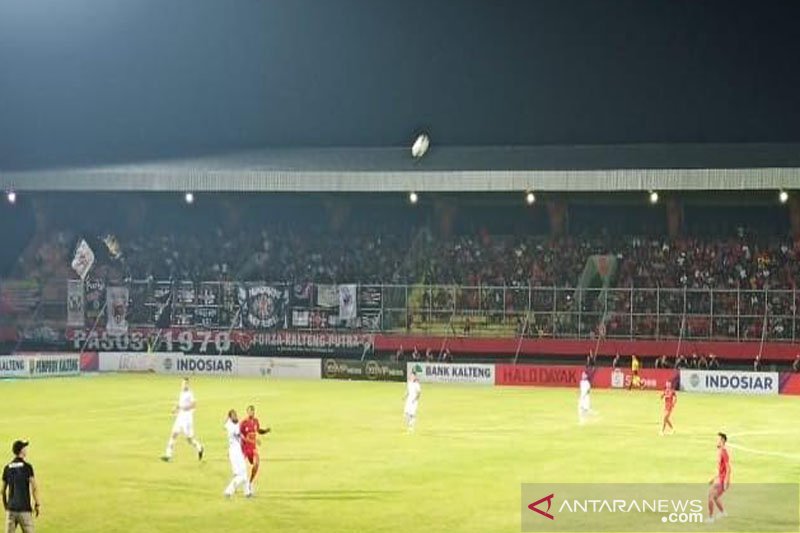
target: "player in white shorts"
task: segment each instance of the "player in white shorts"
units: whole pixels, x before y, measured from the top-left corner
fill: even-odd
[[[198,459],[202,460],[204,451],[203,447],[194,434],[194,424],[193,417],[196,406],[196,401],[192,392],[189,387],[189,381],[187,377],[182,380],[181,390],[178,401],[173,411],[176,416],[168,442],[165,453],[161,460],[167,462],[172,459],[175,443],[178,436],[182,433],[187,439],[188,443],[192,445],[196,450],[198,455]]]
[[[590,397],[591,385],[587,372],[583,372],[581,377],[580,386],[579,384],[580,392],[578,408],[579,422],[584,423],[591,412],[591,401]]]
[[[242,447],[240,428],[236,411],[232,409],[229,412],[224,426],[227,433],[229,449],[228,452],[232,470],[233,477],[223,494],[228,498],[232,497],[238,487],[243,485],[243,492],[246,497],[252,496],[252,492],[248,477],[246,462]]]
[[[407,430],[410,432],[414,431],[419,401],[421,394],[421,387],[417,377],[416,373],[412,371],[409,376],[405,398],[405,402],[404,413]]]

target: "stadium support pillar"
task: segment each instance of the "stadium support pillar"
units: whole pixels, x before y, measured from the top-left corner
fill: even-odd
[[[668,234],[671,239],[676,239],[680,236],[683,225],[683,209],[678,199],[674,198],[669,198],[666,203],[667,224]]]
[[[800,197],[796,195],[791,195],[788,203],[789,211],[789,216],[792,234],[794,238],[800,238]]]
[[[561,237],[567,232],[567,207],[565,202],[560,200],[550,200],[546,203],[549,220],[551,236],[556,237]]]

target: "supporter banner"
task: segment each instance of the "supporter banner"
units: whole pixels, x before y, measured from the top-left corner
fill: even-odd
[[[61,331],[46,325],[38,326],[25,326],[18,329],[16,339],[22,341],[27,349],[34,345],[42,345],[57,346],[62,349],[64,348],[63,344],[64,338],[61,333]]]
[[[361,355],[365,348],[371,349],[373,341],[372,335],[356,333],[314,332],[302,332],[280,331],[259,333],[257,332],[233,331],[234,342],[239,346],[240,350],[252,354],[270,354],[339,355]]]
[[[682,390],[693,392],[724,393],[754,395],[771,395],[779,393],[779,374],[775,372],[722,371],[707,371],[681,369],[680,374],[680,385]]]
[[[129,298],[128,287],[108,287],[106,291],[106,306],[107,318],[106,329],[109,333],[116,334],[121,334],[126,333],[128,329],[127,314]]]
[[[292,294],[293,302],[301,304],[307,304],[311,301],[311,297],[313,289],[313,285],[310,283],[299,283],[294,285]]]
[[[591,380],[592,386],[596,388],[611,388],[626,389],[631,387],[632,379],[632,374],[629,368],[625,369],[613,369],[605,367],[593,369]],[[664,388],[667,382],[671,382],[673,386],[678,387],[680,374],[678,370],[674,369],[639,369],[640,387],[649,390],[660,390]]]
[[[26,359],[25,357],[17,356],[0,356],[0,378],[23,378],[28,376],[28,369]]]
[[[282,378],[293,379],[321,379],[321,359],[315,359],[257,357],[238,357],[238,375],[244,377]]]
[[[85,329],[67,330],[67,337],[73,349],[77,350],[86,349],[92,351],[138,352],[140,351],[197,353],[202,354],[209,353],[222,354],[231,351],[231,334],[226,331],[192,330],[170,329],[158,330],[151,328],[128,331],[123,334],[113,334],[105,330],[98,330],[90,331]]]
[[[83,280],[68,280],[67,291],[67,325],[72,327],[77,326],[82,327],[85,323],[84,294]]]
[[[328,379],[343,379],[358,380],[381,381],[406,381],[406,365],[401,363],[382,361],[369,360],[365,361],[340,359],[323,359],[321,363],[321,373],[323,378]]]
[[[20,281],[4,281],[0,282],[0,310],[12,314],[21,313],[32,313],[40,303],[41,299],[41,288],[38,282],[30,280],[24,280]]]
[[[84,305],[86,316],[86,323],[93,324],[99,318],[101,310],[106,300],[106,288],[105,281],[97,279],[87,279],[85,284],[84,301]]]
[[[409,362],[407,365],[407,373],[414,371],[417,375],[420,382],[439,383],[457,383],[487,385],[491,385],[495,383],[495,365],[479,364],[458,364],[436,363]]]
[[[361,308],[381,308],[382,298],[381,287],[377,286],[361,286],[359,290],[359,303]]]
[[[569,387],[578,387],[582,373],[586,370],[581,366],[544,366],[522,365],[496,365],[496,378],[495,383],[499,385],[532,386]]]
[[[371,351],[373,335],[357,333],[315,332],[296,332],[286,331],[264,332],[234,330],[229,331],[194,329],[167,329],[143,328],[132,329],[126,333],[117,335],[101,330],[74,329],[67,331],[67,339],[72,349],[96,351],[119,352],[178,352],[200,354],[294,355],[347,355],[360,356],[366,350]]]
[[[351,320],[356,318],[357,314],[357,301],[356,297],[357,289],[357,285],[353,284],[346,285],[338,285],[339,299],[339,320]]]
[[[316,285],[317,299],[317,305],[321,307],[337,307],[339,304],[339,293],[336,285]]]
[[[292,313],[292,326],[299,328],[308,328],[310,324],[310,312],[307,310],[299,310],[295,309]]]
[[[780,394],[800,395],[800,373],[791,373],[785,372],[780,374]]]
[[[79,375],[81,370],[81,359],[79,355],[75,354],[36,354],[24,356],[28,367],[28,373],[29,377],[49,377],[70,376]]]
[[[241,311],[244,326],[260,329],[269,329],[277,327],[285,327],[286,317],[286,307],[289,293],[284,288],[262,285],[249,285],[239,286],[238,293],[238,300],[241,307]]]

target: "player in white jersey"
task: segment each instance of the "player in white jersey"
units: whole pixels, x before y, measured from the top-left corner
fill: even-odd
[[[590,396],[591,386],[587,372],[583,372],[581,377],[580,386],[579,384],[580,392],[578,408],[579,421],[582,425],[591,412],[591,401]]]
[[[189,381],[187,377],[182,380],[181,390],[178,401],[173,411],[176,416],[166,448],[165,454],[161,459],[166,462],[172,459],[175,443],[178,436],[182,433],[187,439],[188,443],[192,445],[196,450],[198,455],[198,459],[202,460],[204,451],[203,447],[194,434],[194,422],[193,417],[196,406],[196,400],[189,386]]]
[[[244,454],[242,448],[242,441],[238,419],[236,411],[232,409],[229,412],[224,426],[227,433],[229,447],[228,452],[232,470],[233,477],[223,494],[228,498],[232,497],[238,487],[243,485],[243,492],[246,497],[252,496],[251,484],[248,480],[247,467]]]
[[[409,376],[405,398],[405,403],[404,412],[406,425],[408,432],[413,432],[415,427],[417,411],[418,409],[419,399],[421,395],[421,387],[417,377],[416,373],[412,371]]]

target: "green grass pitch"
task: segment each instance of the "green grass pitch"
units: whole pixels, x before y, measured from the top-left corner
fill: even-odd
[[[178,441],[174,463],[159,462],[172,422],[170,411],[178,393],[179,379],[157,376],[108,376],[0,382],[3,414],[0,424],[0,442],[9,460],[11,440],[22,436],[31,440],[30,457],[42,488],[43,507],[38,533],[267,531],[272,532],[512,532],[520,530],[520,484],[524,482],[706,482],[715,470],[715,433],[723,429],[731,435],[734,482],[797,482],[800,464],[800,398],[770,397],[766,398],[680,394],[674,417],[678,433],[667,437],[658,437],[661,404],[655,392],[593,391],[593,408],[599,413],[591,425],[577,425],[575,389],[490,388],[423,384],[417,433],[409,436],[402,428],[403,383],[194,378],[192,383],[198,402],[195,427],[208,452],[201,464],[185,441]],[[262,442],[262,470],[255,499],[225,500],[221,494],[230,477],[222,419],[231,406],[242,412],[248,403],[256,403],[262,423],[274,429]]]

